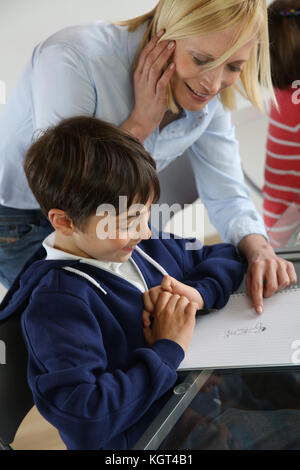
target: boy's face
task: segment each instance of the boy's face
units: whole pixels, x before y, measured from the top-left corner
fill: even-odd
[[[151,201],[144,205],[134,204],[117,216],[114,211],[102,210],[97,210],[97,215],[91,216],[88,220],[83,233],[76,228],[73,233],[73,239],[75,243],[77,254],[80,256],[106,261],[117,262],[123,262],[129,259],[135,246],[142,240],[150,238],[151,232],[148,225],[148,221],[150,216]]]

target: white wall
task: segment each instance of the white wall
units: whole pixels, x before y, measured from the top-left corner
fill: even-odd
[[[30,0],[0,0],[0,80],[6,82],[7,96],[16,81],[22,69],[30,57],[34,47],[42,40],[65,26],[102,19],[107,20],[121,20],[131,18],[151,10],[157,4],[156,0]]]

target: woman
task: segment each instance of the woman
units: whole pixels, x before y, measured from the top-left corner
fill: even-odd
[[[64,29],[37,46],[1,116],[0,127],[0,197],[2,223],[0,253],[2,281],[9,286],[22,264],[35,249],[38,238],[42,240],[50,229],[38,210],[38,205],[28,187],[23,170],[23,158],[36,129],[45,128],[63,118],[80,114],[95,116],[121,126],[137,137],[156,160],[158,172],[188,149],[199,194],[208,211],[210,217],[223,239],[234,243],[248,260],[247,289],[257,312],[262,313],[264,298],[296,281],[293,265],[277,257],[268,242],[262,220],[249,198],[249,192],[244,184],[237,147],[229,113],[224,107],[233,107],[234,89],[240,77],[246,95],[255,106],[261,106],[258,89],[258,75],[263,84],[272,89],[269,66],[266,0],[184,0],[161,0],[149,14],[118,25],[99,22]],[[16,258],[19,266],[14,265]]]

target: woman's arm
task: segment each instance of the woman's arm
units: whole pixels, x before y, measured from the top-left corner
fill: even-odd
[[[250,233],[257,233],[267,237],[262,218],[257,212],[254,204],[250,198],[250,192],[245,183],[240,158],[238,144],[235,138],[235,130],[231,122],[230,113],[224,111],[222,103],[217,102],[215,111],[211,121],[206,130],[189,150],[190,161],[193,168],[199,195],[208,212],[209,217],[224,242],[233,243],[236,247],[241,239]]]
[[[206,131],[190,150],[190,159],[193,167],[200,198],[207,208],[210,219],[217,229],[224,241],[229,241],[239,248],[240,252],[244,255],[248,262],[248,269],[246,278],[248,295],[252,298],[255,310],[260,313],[263,307],[262,296],[268,296],[280,289],[295,282],[296,276],[293,266],[288,262],[277,257],[268,241],[263,221],[250,198],[250,194],[244,182],[239,153],[229,113],[224,111],[220,102],[217,112]]]
[[[37,49],[34,60],[33,69],[32,92],[33,96],[35,129],[43,129],[58,122],[62,119],[76,115],[95,115],[98,97],[92,73],[88,63],[75,48],[67,44],[60,43],[43,46],[42,50]],[[171,63],[163,72],[163,70],[174,51],[174,47],[168,48],[169,41],[163,41],[158,44],[161,34],[154,37],[147,45],[142,52],[136,69],[133,75],[135,100],[134,107],[128,118],[120,127],[126,129],[143,143],[162,120],[167,108],[167,87],[175,68]]]
[[[96,107],[97,96],[95,87],[87,65],[76,49],[64,44],[56,44],[47,46],[41,51],[35,53],[32,77],[33,121],[35,129],[44,129],[59,122],[61,120],[72,116],[81,115],[94,116]]]
[[[158,42],[163,35],[163,31],[151,39],[141,53],[134,75],[134,86],[135,102],[134,107],[129,117],[121,126],[135,136],[143,143],[147,138],[161,122],[167,110],[167,87],[174,72],[175,66],[172,62],[167,65],[169,59],[174,52],[175,46],[175,42],[164,41]]]

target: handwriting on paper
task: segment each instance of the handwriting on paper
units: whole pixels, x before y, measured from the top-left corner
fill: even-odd
[[[224,331],[224,337],[227,338],[234,336],[247,336],[252,334],[255,335],[259,334],[265,331],[266,327],[261,323],[263,322],[258,322],[252,327],[245,327],[234,329],[228,329]]]

